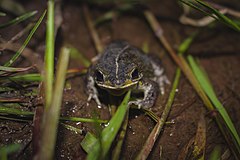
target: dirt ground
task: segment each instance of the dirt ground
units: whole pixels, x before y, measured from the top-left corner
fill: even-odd
[[[229,114],[238,132],[240,133],[240,93],[239,73],[240,63],[240,47],[239,43],[240,39],[239,33],[232,30],[221,24],[217,24],[216,26],[203,28],[190,48],[188,53],[197,57],[201,65],[206,71],[213,85],[218,97],[225,107]],[[223,154],[228,148],[223,136],[201,100],[198,96],[193,88],[182,73],[180,82],[170,115],[167,121],[175,123],[166,124],[159,137],[150,155],[149,159],[159,159],[162,152],[161,159],[172,160],[177,159],[179,155],[192,138],[195,136],[199,120],[203,117],[206,122],[207,129],[206,158],[207,159],[215,146],[220,146]],[[173,82],[176,66],[154,34],[141,13],[139,9],[138,10],[125,13],[111,21],[102,24],[97,27],[98,32],[104,45],[106,45],[113,40],[126,40],[131,44],[141,48],[144,44],[148,44],[150,53],[158,55],[161,59],[167,76],[171,82]],[[57,42],[56,46],[57,50],[64,43],[70,44],[76,48],[90,59],[96,55],[96,50],[86,25],[83,13],[83,4],[78,1],[63,1],[62,11],[63,23],[57,37]],[[152,0],[145,4],[157,17],[164,30],[164,34],[174,49],[187,37],[199,28],[181,24],[178,19],[182,12],[180,5],[176,1],[162,0]],[[85,76],[73,76],[66,81],[72,86],[64,90],[64,100],[61,113],[62,116],[87,117],[92,117],[97,113],[101,119],[106,119],[110,118],[109,112],[107,106],[99,109],[93,100],[87,107],[87,98],[85,84]],[[127,159],[133,159],[138,154],[140,150],[154,126],[155,122],[141,111],[135,109],[131,109],[126,138],[124,142],[122,158]],[[0,119],[0,146],[13,143],[20,143],[23,147],[18,153],[11,155],[11,158],[24,159],[31,159],[32,151],[32,130],[33,126],[32,121],[28,122],[19,122]],[[83,159],[87,156],[80,145],[85,133],[89,131],[94,132],[94,125],[87,123],[78,123],[68,122],[66,123],[83,130],[83,134],[77,134],[65,128],[60,124],[56,150],[56,159]],[[45,34],[45,23],[43,23],[31,41],[28,47],[40,55],[43,61]],[[166,85],[166,92],[163,96],[159,96],[155,106],[151,109],[160,117],[166,102],[172,85]],[[0,30],[1,38],[8,40],[18,32],[23,29],[26,23],[16,25]],[[39,16],[46,7],[45,1],[22,1],[27,11],[38,10]],[[94,5],[90,5],[91,16],[95,19],[112,8],[116,6],[115,4],[102,6]],[[239,1],[217,0],[218,3],[240,11],[240,5]],[[2,65],[13,52],[7,51],[0,52],[0,64]],[[20,67],[30,65],[31,63],[28,58],[21,58],[16,65]],[[69,68],[77,68],[82,66],[78,61],[71,59]],[[35,106],[29,102],[23,109],[34,111]],[[12,16],[0,18],[1,23],[2,23],[12,18]],[[234,159],[231,153],[228,159]],[[18,43],[22,44],[24,37]],[[0,96],[4,96],[1,92]]]

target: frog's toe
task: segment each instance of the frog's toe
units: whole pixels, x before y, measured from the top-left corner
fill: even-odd
[[[135,100],[137,101],[130,101],[128,104],[129,106],[134,105],[138,106],[138,109],[141,109],[142,107],[142,102],[139,100]]]
[[[153,106],[153,104],[150,104],[150,103],[143,100],[138,100],[134,101],[131,101],[127,104],[130,106],[131,105],[135,105],[139,108],[138,109],[144,108],[145,109],[149,108]]]
[[[101,107],[101,103],[97,95],[93,94],[90,93],[87,100],[88,102],[88,103],[93,99],[97,104],[100,109]]]

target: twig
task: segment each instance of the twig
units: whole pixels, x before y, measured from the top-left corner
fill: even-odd
[[[87,6],[88,5],[84,5],[83,10],[83,12],[85,16],[86,22],[92,38],[96,48],[97,52],[100,53],[103,51],[103,48],[99,37],[95,28],[94,27],[94,23],[93,23],[90,15],[89,10]]]

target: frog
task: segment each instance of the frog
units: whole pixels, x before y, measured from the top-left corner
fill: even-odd
[[[101,54],[100,54],[94,59],[92,64],[89,68],[87,74],[87,89],[88,97],[87,101],[89,102],[93,99],[100,108],[102,105],[99,99],[99,94],[98,87],[106,91],[110,94],[114,96],[119,96],[124,95],[127,91],[131,90],[132,93],[143,93],[143,97],[133,100],[129,101],[128,104],[129,106],[134,105],[141,109],[148,109],[152,107],[155,103],[160,91],[163,96],[165,91],[164,86],[170,83],[166,75],[165,74],[164,69],[160,63],[159,59],[154,58],[145,53],[140,49],[132,45],[126,41],[121,40],[117,40],[110,43]]]

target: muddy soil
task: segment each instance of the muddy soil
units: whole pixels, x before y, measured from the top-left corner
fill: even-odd
[[[238,132],[240,133],[240,95],[239,70],[240,66],[239,45],[240,37],[238,33],[221,24],[218,24],[213,27],[207,27],[203,29],[189,49],[188,53],[197,57],[201,65],[206,71],[213,85],[219,99],[223,103],[231,118]],[[206,160],[216,145],[221,147],[223,153],[229,148],[214,120],[184,75],[182,74],[176,96],[169,116],[167,121],[175,123],[166,124],[160,135],[150,155],[149,159],[159,159],[161,154],[161,159],[167,159],[172,160],[177,159],[179,155],[192,138],[196,135],[199,120],[203,117],[205,121],[207,138],[206,145]],[[99,34],[102,42],[105,46],[113,40],[126,40],[131,44],[141,48],[144,44],[148,44],[150,54],[154,54],[160,57],[167,76],[171,82],[173,82],[176,66],[154,34],[141,13],[141,7],[136,10],[122,14],[122,15],[100,25],[96,28]],[[83,3],[76,1],[63,1],[62,10],[63,22],[58,33],[56,48],[59,48],[64,43],[70,44],[81,52],[90,59],[97,54],[83,15]],[[110,119],[109,109],[105,106],[99,109],[93,100],[88,107],[87,102],[85,76],[83,75],[67,78],[68,87],[64,91],[64,99],[61,112],[61,116],[88,117],[90,118],[97,115],[102,119]],[[182,12],[180,5],[176,1],[162,0],[153,0],[143,4],[145,8],[149,8],[157,17],[164,30],[164,34],[174,49],[187,37],[199,28],[181,24],[178,19]],[[137,156],[148,136],[156,123],[141,111],[135,109],[131,109],[127,132],[124,143],[122,155],[125,159],[132,159]],[[0,119],[0,146],[14,143],[18,143],[22,144],[22,149],[18,152],[13,154],[10,158],[25,159],[31,159],[32,155],[32,143],[33,125],[32,121],[22,122]],[[78,123],[68,122],[66,123],[83,130],[83,134],[77,134],[65,128],[60,123],[55,156],[58,159],[83,159],[87,156],[80,145],[85,133],[89,131],[96,132],[94,125],[87,123]],[[38,54],[43,61],[45,34],[45,23],[43,23],[27,47]],[[166,85],[166,93],[158,97],[156,105],[151,109],[160,117],[166,102],[172,85]],[[109,5],[89,5],[91,16],[95,19],[107,11],[116,7],[116,4]],[[8,40],[18,32],[22,30],[27,23],[21,23],[21,24],[0,30],[1,38]],[[23,1],[26,10],[38,10],[39,17],[47,5],[40,1]],[[220,4],[240,10],[240,5],[238,1],[234,1],[220,0]],[[7,51],[0,52],[0,63],[1,65],[15,52]],[[30,65],[32,61],[27,58],[21,58],[15,66],[22,67]],[[27,105],[19,106],[22,109],[34,111],[36,104],[29,101]],[[71,59],[69,68],[80,68],[82,65],[78,60]],[[0,17],[2,23],[12,18],[11,16]],[[17,43],[21,44],[26,37],[22,37]],[[234,157],[230,154],[227,159],[234,159]],[[17,97],[20,94],[15,93]]]

